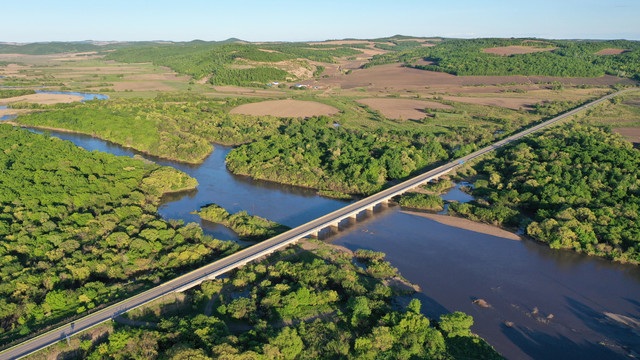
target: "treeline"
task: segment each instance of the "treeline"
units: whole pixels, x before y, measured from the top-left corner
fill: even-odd
[[[246,100],[230,99],[224,103],[198,96],[168,93],[159,95],[154,99],[114,99],[81,103],[61,104],[37,107],[48,111],[22,115],[16,120],[25,125],[67,129],[91,135],[156,156],[185,162],[196,163],[202,162],[213,150],[211,142],[232,145],[248,142],[277,132],[278,127],[293,121],[268,116],[258,117],[228,114],[228,110],[244,102]],[[13,107],[20,107],[14,103]]]
[[[553,248],[568,248],[621,261],[636,263],[640,262],[640,152],[619,136],[599,128],[570,124],[535,137],[528,137],[499,151],[494,157],[482,161],[473,167],[482,178],[476,181],[472,194],[480,199],[473,203],[453,204],[450,209],[471,219],[509,226],[526,225],[526,233],[534,238],[547,243]]]
[[[388,180],[405,178],[413,172],[442,159],[447,158],[447,153],[434,137],[419,133],[419,142],[408,134],[380,129],[374,132],[352,131],[333,127],[330,119],[323,117],[309,119],[303,123],[292,124],[279,134],[236,148],[227,155],[227,166],[232,172],[260,179],[351,194],[371,194],[380,190]]]
[[[20,96],[35,94],[35,90],[27,89],[0,89],[0,99],[9,98]]]
[[[246,211],[240,211],[234,214],[230,214],[227,210],[215,204],[210,204],[193,213],[198,215],[205,220],[221,224],[231,229],[244,239],[249,240],[262,240],[270,238],[290,229],[289,227],[274,222],[258,216],[249,215]]]
[[[595,77],[607,74],[640,79],[640,43],[635,41],[614,40],[610,41],[560,41],[556,40],[530,41],[523,39],[444,39],[435,46],[410,49],[393,47],[387,50],[397,50],[391,53],[377,55],[364,67],[399,62],[418,69],[445,72],[456,75],[500,76],[511,75],[569,77]],[[484,53],[483,49],[513,45],[545,48],[556,47],[551,51],[544,51],[526,54],[517,54],[506,56]],[[599,51],[608,48],[629,50],[629,52],[616,55],[595,55]],[[414,63],[420,59],[431,61],[431,65],[418,65]]]
[[[101,344],[85,343],[78,353],[79,358],[100,359],[140,358],[195,359],[366,359],[447,359],[460,358],[501,359],[500,355],[483,340],[472,334],[469,328],[473,323],[472,317],[460,312],[442,315],[439,320],[430,321],[420,313],[422,303],[414,298],[404,310],[393,306],[393,297],[400,292],[395,288],[384,285],[384,280],[398,277],[397,272],[384,261],[384,254],[370,252],[372,256],[364,261],[368,268],[375,263],[385,263],[390,272],[376,277],[354,264],[352,255],[336,251],[321,242],[312,244],[319,249],[295,255],[293,249],[283,252],[278,262],[273,256],[259,263],[244,266],[228,278],[206,282],[189,297],[180,311],[159,315],[148,315],[144,318],[158,325],[154,328],[136,328],[121,325]],[[209,301],[214,301],[210,317],[201,313]]]
[[[412,193],[404,194],[398,199],[398,204],[404,207],[423,210],[436,211],[440,211],[444,209],[444,202],[440,196],[434,194]]]
[[[0,44],[0,53],[7,54],[43,55],[61,53],[84,52],[101,52],[133,46],[145,46],[156,44],[155,42],[118,42],[101,45],[97,45],[87,41],[85,42],[40,42],[16,45],[10,44]]]
[[[267,44],[259,45],[232,43],[187,43],[136,47],[121,49],[107,55],[108,59],[123,62],[151,62],[157,65],[167,66],[177,72],[189,75],[199,79],[210,76],[210,82],[215,85],[233,85],[248,86],[263,85],[268,82],[275,81],[282,81],[296,76],[268,64],[276,62],[297,59],[305,59],[310,61],[329,62],[335,62],[335,57],[356,55],[361,52],[347,47],[335,46],[299,44]],[[231,65],[237,60],[245,60],[265,63],[264,65],[246,69],[234,69]]]
[[[163,220],[157,213],[160,196],[167,192],[195,188],[196,180],[179,171],[134,159],[98,152],[88,152],[68,142],[5,125],[0,128],[0,184],[0,278],[0,343],[5,344],[20,337],[32,334],[46,326],[88,311],[119,298],[124,297],[207,261],[237,250],[237,245],[204,236],[201,229],[194,224],[184,226],[179,222]]]

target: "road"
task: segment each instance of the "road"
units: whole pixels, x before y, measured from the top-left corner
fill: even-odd
[[[479,157],[504,145],[553,124],[621,93],[632,90],[638,90],[634,88],[621,91],[611,94],[499,141],[475,152],[434,169],[328,214],[281,234],[190,272],[130,298],[19,344],[0,353],[0,360],[18,359],[99,324],[135,308],[141,306],[172,292],[185,290],[199,284],[206,279],[213,278],[289,245],[307,236],[314,234],[331,225],[336,225],[340,221],[388,200],[413,188],[445,174],[464,163]]]

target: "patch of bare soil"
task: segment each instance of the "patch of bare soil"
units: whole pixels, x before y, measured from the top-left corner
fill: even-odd
[[[556,49],[555,47],[545,48],[540,48],[529,46],[521,46],[515,45],[513,46],[487,48],[483,49],[483,53],[489,53],[504,56],[508,56],[516,54],[525,54],[538,52],[551,51]]]
[[[252,88],[246,88],[235,86],[214,86],[213,88],[218,92],[238,95],[259,96],[268,96],[281,95],[277,92],[272,90],[263,90]]]
[[[191,78],[187,76],[179,76],[174,73],[167,73],[163,74],[157,73],[151,74],[139,74],[124,76],[122,80],[135,80],[158,81],[174,81],[176,80],[187,81]]]
[[[0,118],[1,118],[6,115],[18,115],[23,114],[29,112],[29,110],[27,109],[14,109],[8,108],[10,109],[0,109]]]
[[[595,55],[616,55],[628,52],[630,52],[631,51],[626,49],[622,49],[606,48],[608,49],[604,49],[596,53]]]
[[[392,286],[397,288],[401,290],[401,291],[420,292],[421,290],[419,286],[415,284],[413,284],[399,277],[395,277],[393,278],[385,279],[383,282],[384,285],[388,287]]]
[[[529,109],[533,106],[531,105],[541,102],[540,100],[524,98],[495,97],[473,97],[451,96],[444,96],[443,98],[447,100],[472,104],[493,106],[511,109],[516,110],[525,109]]]
[[[202,85],[207,84],[210,79],[212,75],[210,75],[203,77],[203,78],[196,81],[197,84],[201,84]]]
[[[311,42],[307,44],[312,45],[338,45],[357,44],[371,44],[373,43],[367,40],[331,40],[333,41],[315,42]]]
[[[141,68],[133,66],[123,65],[125,66],[105,66],[89,67],[67,68],[58,68],[58,69],[74,73],[85,74],[92,74],[90,75],[99,74],[112,74],[131,73],[140,72]]]
[[[633,143],[640,144],[640,127],[620,127],[622,128],[617,128],[611,129],[615,132],[626,138],[628,140]]]
[[[521,237],[513,233],[495,226],[487,224],[475,222],[467,219],[457,217],[419,212],[403,211],[404,213],[424,217],[433,220],[442,224],[480,233],[513,240],[522,240]]]
[[[174,88],[160,81],[124,81],[114,83],[113,88],[116,91],[123,91],[127,90],[136,91],[174,91]]]
[[[425,118],[426,115],[424,110],[425,108],[444,109],[449,109],[453,107],[443,104],[437,102],[412,99],[384,98],[369,98],[358,100],[358,102],[368,106],[375,110],[379,111],[388,118],[392,119],[415,120],[419,120]]]
[[[227,66],[232,69],[240,69],[238,70],[247,69],[251,69],[256,67],[254,65],[244,64],[231,64]]]
[[[241,105],[231,110],[230,113],[237,114],[241,114],[259,116],[269,115],[281,117],[307,117],[323,115],[331,115],[340,111],[334,107],[324,104],[312,101],[288,100],[275,100]]]
[[[0,104],[6,104],[20,102],[33,103],[46,105],[60,103],[69,103],[79,101],[83,99],[83,96],[76,95],[58,94],[43,94],[39,93],[37,94],[33,94],[15,97],[10,98],[0,99]]]

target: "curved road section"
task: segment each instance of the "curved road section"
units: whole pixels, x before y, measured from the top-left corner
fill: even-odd
[[[113,318],[128,311],[148,303],[172,292],[183,291],[199,284],[205,280],[213,278],[287,246],[307,236],[316,234],[321,230],[330,226],[336,226],[344,219],[355,216],[359,213],[373,207],[424,183],[448,173],[465,162],[475,159],[510,142],[521,138],[622,93],[637,89],[633,88],[621,91],[608,95],[506,138],[466,156],[455,160],[366,198],[279,235],[252,246],[176,278],[128,299],[55,329],[3,351],[0,355],[0,360],[18,359]]]

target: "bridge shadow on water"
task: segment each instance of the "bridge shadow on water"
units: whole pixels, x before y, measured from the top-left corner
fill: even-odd
[[[364,211],[358,214],[356,220],[351,219],[342,221],[337,228],[326,228],[319,233],[318,239],[330,243],[337,238],[361,232],[363,235],[372,234],[367,228],[367,226],[391,215],[401,207],[392,203],[388,205],[379,205],[375,207],[373,211]],[[446,314],[452,312],[432,298],[421,292],[417,292],[409,296],[398,297],[395,302],[394,307],[397,310],[404,309],[413,298],[420,300],[422,307],[421,312],[427,317],[435,320],[439,319],[440,315]]]

